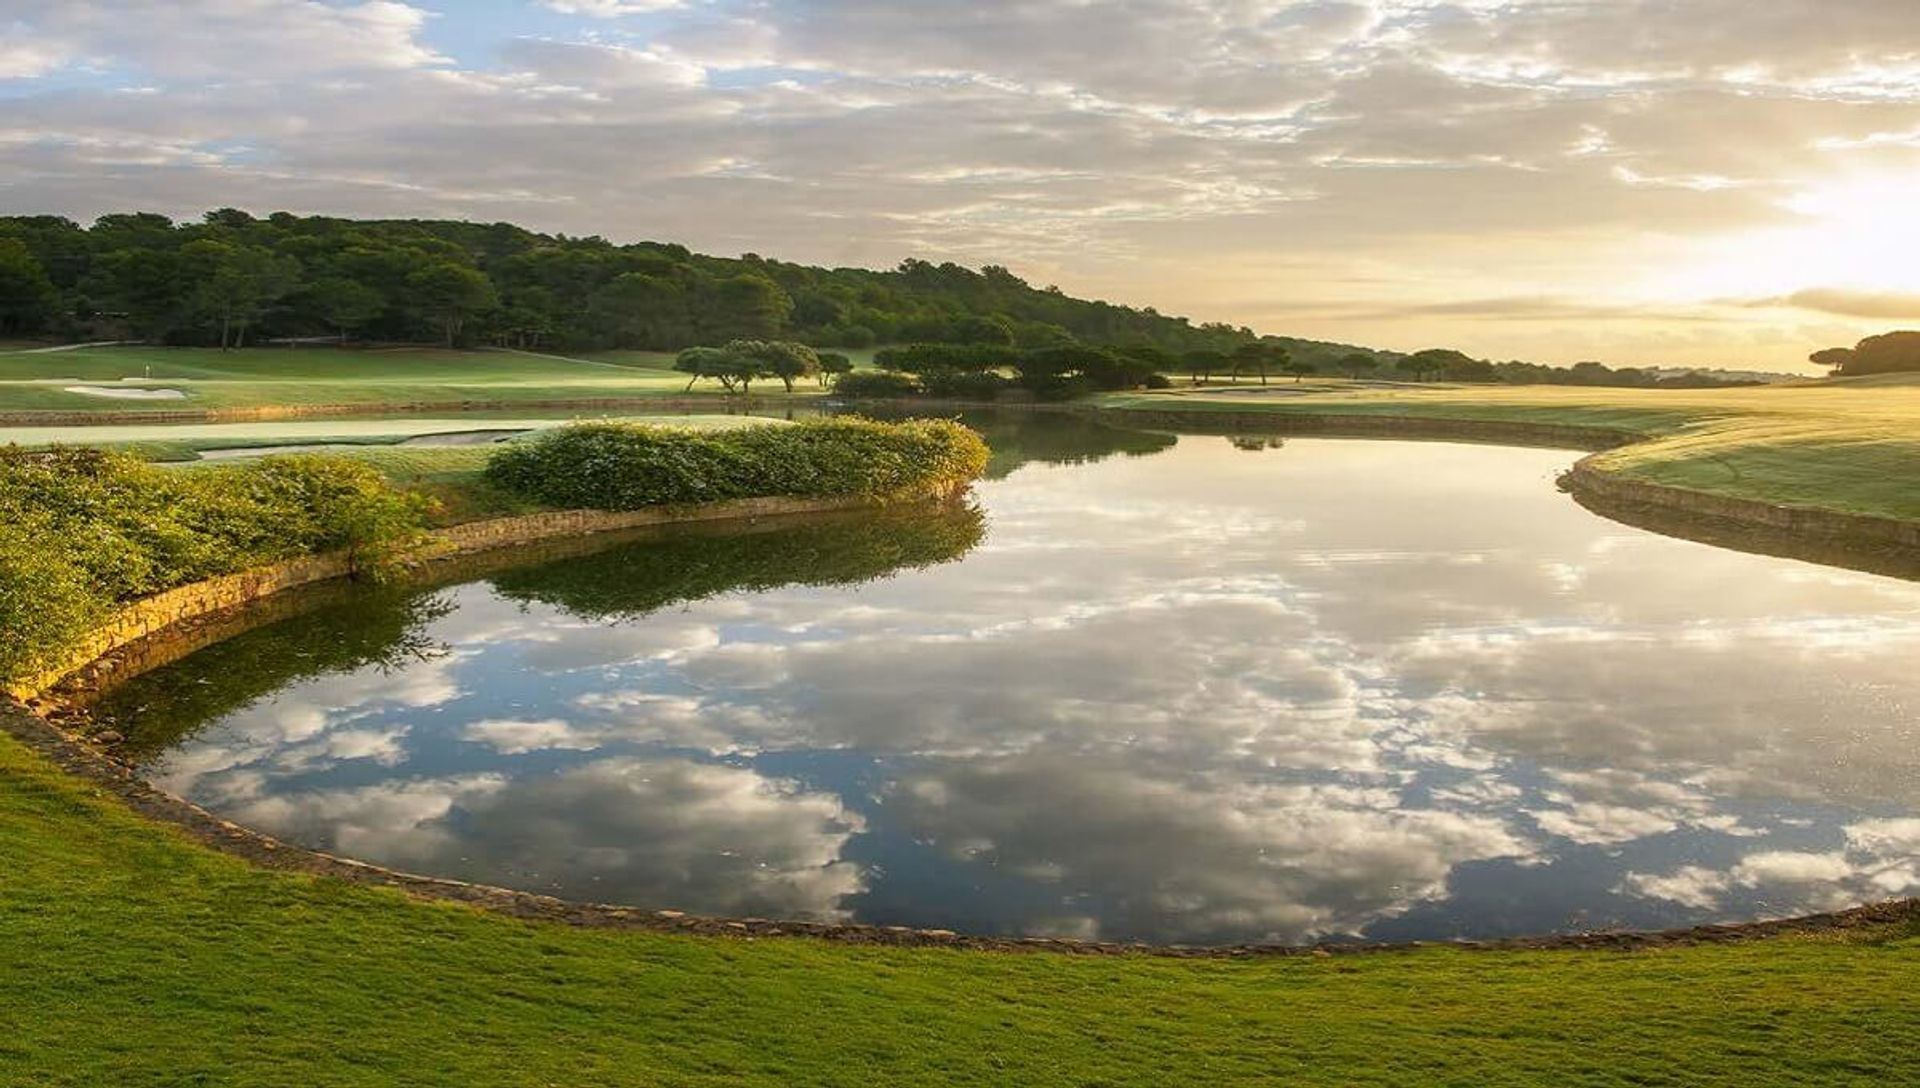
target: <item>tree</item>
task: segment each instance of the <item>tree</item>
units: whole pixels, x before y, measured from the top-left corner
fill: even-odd
[[[0,236],[0,332],[14,334],[39,328],[53,305],[56,291],[45,270],[22,241]]]
[[[244,346],[246,328],[271,304],[287,294],[298,282],[299,266],[293,258],[278,256],[263,248],[202,239],[184,245],[179,254],[187,276],[193,281],[188,303],[200,319],[218,323],[220,349]]]
[[[796,379],[819,373],[820,361],[812,347],[794,341],[770,341],[736,340],[727,344],[725,350],[731,354],[753,360],[756,364],[743,379],[743,387],[754,376],[762,375],[776,377],[783,382],[786,392],[791,393]]]
[[[1297,385],[1304,376],[1317,373],[1318,367],[1313,363],[1303,360],[1290,359],[1280,365],[1283,372],[1293,375]]]
[[[1252,371],[1258,374],[1262,385],[1266,385],[1269,371],[1283,366],[1290,357],[1285,348],[1256,341],[1244,344],[1235,349],[1232,357],[1234,381],[1243,372]]]
[[[791,299],[779,285],[764,275],[749,272],[715,282],[706,293],[701,309],[702,327],[697,331],[710,340],[759,339],[773,337],[783,330],[793,306]]]
[[[961,343],[1006,346],[1014,344],[1014,330],[1011,322],[1003,316],[997,315],[974,315],[961,319],[954,327],[955,338]]]
[[[1221,352],[1209,349],[1202,349],[1187,352],[1183,358],[1195,385],[1202,385],[1210,381],[1213,374],[1227,365],[1227,357]]]
[[[740,362],[725,349],[707,346],[697,346],[682,350],[676,357],[673,369],[692,375],[686,388],[690,391],[696,382],[704,378],[718,380],[727,392],[733,391]]]
[[[1833,367],[1835,376],[1854,376],[1872,374],[1920,371],[1920,331],[1896,331],[1861,339],[1853,349],[1835,348],[1814,353],[1810,358],[1813,362]]]
[[[467,319],[473,315],[493,308],[497,303],[497,293],[488,278],[476,269],[447,260],[439,260],[409,275],[406,284],[415,306],[442,328],[446,348],[456,347]]]
[[[1379,365],[1379,360],[1373,355],[1356,352],[1343,355],[1337,363],[1337,367],[1351,378],[1357,378],[1375,371]]]
[[[306,290],[307,301],[312,310],[345,340],[353,332],[385,310],[386,301],[382,293],[370,286],[342,277],[335,276],[315,281]]]
[[[1456,350],[1433,348],[1417,352],[1396,363],[1396,369],[1413,373],[1418,381],[1430,376],[1459,381],[1480,381],[1493,380],[1497,377],[1491,364],[1470,357]]]
[[[844,354],[832,352],[819,352],[817,355],[819,366],[816,376],[818,384],[823,388],[828,386],[831,379],[852,372],[853,364],[850,358]]]

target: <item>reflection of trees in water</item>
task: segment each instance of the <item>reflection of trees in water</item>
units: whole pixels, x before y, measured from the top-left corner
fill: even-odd
[[[1001,479],[1029,462],[1058,465],[1094,463],[1118,455],[1135,457],[1152,455],[1174,447],[1178,439],[1174,435],[1115,427],[1085,416],[1055,413],[985,413],[964,415],[961,421],[983,434],[992,452],[986,474],[991,479]]]
[[[1082,414],[1050,411],[1024,411],[1017,409],[977,409],[958,413],[958,420],[983,435],[992,451],[985,474],[988,479],[1002,479],[1029,462],[1066,465],[1098,462],[1116,455],[1145,456],[1171,449],[1178,441],[1175,435],[1116,427]],[[877,418],[911,418],[937,414],[925,410],[862,409]]]
[[[95,721],[118,730],[128,738],[122,753],[136,762],[188,737],[206,724],[236,713],[286,686],[324,676],[373,668],[387,673],[444,656],[448,648],[429,634],[426,627],[451,612],[454,606],[445,595],[395,585],[354,591],[344,602],[244,633],[201,650],[175,664],[141,675],[105,693],[91,711]]]
[[[499,594],[515,601],[544,603],[592,618],[624,618],[734,590],[761,590],[789,584],[852,584],[960,558],[984,537],[985,516],[971,504],[917,505],[742,530],[711,527],[506,571],[490,579]],[[343,600],[229,638],[110,690],[91,708],[95,721],[127,736],[123,754],[139,762],[293,684],[372,668],[387,672],[446,655],[447,649],[427,629],[456,607],[446,594],[403,586],[347,589]]]
[[[1227,436],[1229,443],[1237,450],[1252,452],[1257,452],[1272,449],[1283,449],[1286,443],[1284,436],[1272,435],[1244,434]]]
[[[675,604],[738,590],[764,590],[781,586],[854,584],[957,559],[977,545],[985,534],[985,516],[972,504],[953,504],[931,509],[923,505],[881,509],[804,524],[719,533],[703,532],[667,537],[563,561],[513,569],[490,579],[495,591],[506,599],[550,605],[589,618],[632,618]]]

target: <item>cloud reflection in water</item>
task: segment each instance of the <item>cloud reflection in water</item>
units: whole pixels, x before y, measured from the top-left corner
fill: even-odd
[[[1165,452],[1017,469],[979,489],[991,531],[914,553],[925,565],[859,585],[869,545],[804,546],[793,535],[649,545],[644,570],[612,553],[584,576],[579,560],[443,590],[457,608],[422,625],[451,650],[443,659],[301,679],[209,722],[150,768],[160,783],[271,832],[399,866],[577,896],[693,910],[1173,941],[1489,935],[1595,924],[1659,925],[1784,913],[1920,891],[1920,746],[1915,743],[1920,586],[1670,540],[1598,519],[1551,490],[1566,453],[1432,444],[1300,440],[1249,456],[1220,438],[1187,438]],[[657,584],[660,563],[706,557],[761,565],[732,592],[722,569],[689,599]],[[324,615],[280,624],[278,638],[326,638]],[[848,575],[809,579],[798,555]]]

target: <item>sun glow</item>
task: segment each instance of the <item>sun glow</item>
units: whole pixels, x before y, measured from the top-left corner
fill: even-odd
[[[1705,243],[1700,258],[1657,278],[1662,295],[1712,299],[1750,299],[1784,297],[1810,289],[1855,291],[1883,296],[1920,294],[1920,201],[1914,198],[1919,177],[1903,174],[1844,178],[1806,187],[1776,202],[1792,218],[1781,225],[1720,237]]]

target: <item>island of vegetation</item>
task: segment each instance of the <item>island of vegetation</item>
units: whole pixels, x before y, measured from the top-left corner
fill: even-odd
[[[294,455],[181,471],[149,464],[129,455],[69,446],[38,451],[0,446],[0,626],[9,636],[0,646],[0,684],[18,685],[62,664],[119,605],[191,583],[302,556],[344,552],[347,570],[379,576],[407,562],[428,537],[428,522],[446,510],[439,497],[396,485],[372,466],[346,457]],[[856,498],[879,503],[902,497],[951,496],[985,471],[989,453],[981,437],[959,424],[941,421],[882,422],[837,418],[716,432],[623,423],[582,423],[489,451],[483,471],[460,482],[506,492],[520,508],[627,511],[761,498]]]

